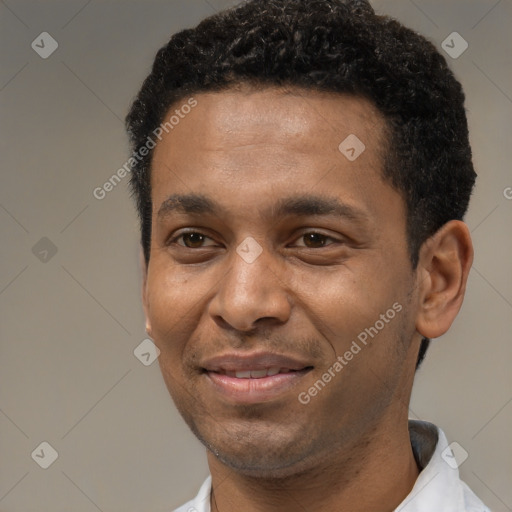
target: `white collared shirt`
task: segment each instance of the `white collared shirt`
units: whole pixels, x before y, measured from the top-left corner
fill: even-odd
[[[395,512],[491,512],[460,478],[458,468],[443,431],[430,423],[410,420],[409,428],[413,450],[416,460],[423,469],[419,475],[412,490],[399,506],[395,510]],[[210,512],[211,475],[202,484],[197,497],[172,512]]]

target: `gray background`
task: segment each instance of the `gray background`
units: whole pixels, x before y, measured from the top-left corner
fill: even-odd
[[[100,201],[92,195],[127,159],[128,151],[122,120],[157,51],[174,31],[197,23],[201,18],[235,2],[215,0],[163,1],[76,0],[58,1],[0,0],[2,65],[0,73],[2,182],[0,197],[1,252],[0,291],[1,325],[0,390],[0,511],[5,512],[167,511],[192,497],[207,473],[204,450],[188,431],[173,407],[156,363],[145,367],[132,353],[145,337],[140,291],[137,220],[124,181]],[[472,144],[479,181],[467,220],[474,238],[476,257],[463,310],[449,333],[433,345],[416,381],[410,415],[437,423],[469,453],[460,469],[464,479],[495,512],[512,510],[512,449],[510,439],[512,389],[510,376],[512,312],[511,234],[512,216],[512,185],[510,136],[512,105],[511,1],[378,0],[373,5],[429,37],[438,46],[453,31],[459,32],[470,46],[457,60],[447,57],[466,90]],[[32,41],[45,30],[60,44],[56,52],[44,60],[31,47]],[[51,444],[60,456],[45,471],[30,456],[43,440]]]

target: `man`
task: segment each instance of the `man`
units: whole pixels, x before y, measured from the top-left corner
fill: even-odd
[[[424,356],[430,339],[446,333],[461,307],[473,253],[468,227],[462,222],[475,180],[461,87],[434,46],[396,21],[377,15],[366,1],[318,0],[255,0],[204,20],[196,29],[181,31],[160,52],[126,120],[134,151],[132,183],[141,221],[144,268],[143,299],[147,330],[160,351],[159,361],[164,380],[181,415],[205,447],[211,474],[195,499],[177,510],[204,512],[303,511],[454,512],[488,510],[444,460],[448,443],[443,432],[427,422],[408,422],[408,408],[415,371]]]

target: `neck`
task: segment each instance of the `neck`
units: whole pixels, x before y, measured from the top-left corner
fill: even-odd
[[[320,512],[336,510],[342,512],[392,512],[411,491],[419,473],[412,450],[406,418],[398,425],[394,424],[387,428],[381,424],[351,446],[343,445],[336,450],[328,449],[319,460],[315,461],[295,472],[290,469],[288,474],[278,478],[257,477],[244,474],[226,466],[209,452],[208,457],[212,480],[211,512],[232,512],[242,510],[246,512],[295,512],[298,508]]]

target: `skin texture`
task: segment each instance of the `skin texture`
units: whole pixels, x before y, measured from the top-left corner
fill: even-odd
[[[383,153],[386,147],[385,123],[373,105],[362,98],[290,89],[239,89],[194,96],[198,105],[156,146],[151,174],[153,207],[151,257],[144,271],[143,296],[147,330],[161,351],[158,363],[175,404],[191,429],[206,446],[214,490],[212,511],[293,511],[299,510],[392,511],[406,497],[418,475],[409,440],[407,419],[415,365],[421,337],[438,337],[448,329],[461,306],[473,249],[466,224],[452,220],[422,246],[418,268],[412,270],[406,241],[406,211],[402,196],[381,176]],[[217,392],[201,365],[207,358],[234,351],[251,353],[259,350],[288,355],[308,362],[313,369],[299,378],[290,389],[265,401],[249,405],[234,403]],[[403,307],[306,406],[297,400],[347,351],[360,332],[372,326],[396,303]],[[278,200],[306,196],[335,199],[358,211],[357,216],[276,214]],[[218,213],[158,212],[169,195],[198,193],[219,204]],[[338,149],[340,142],[353,133],[367,146],[362,154],[352,163]],[[263,248],[255,262],[246,263],[235,250],[249,236]],[[180,237],[186,228],[204,236]]]

